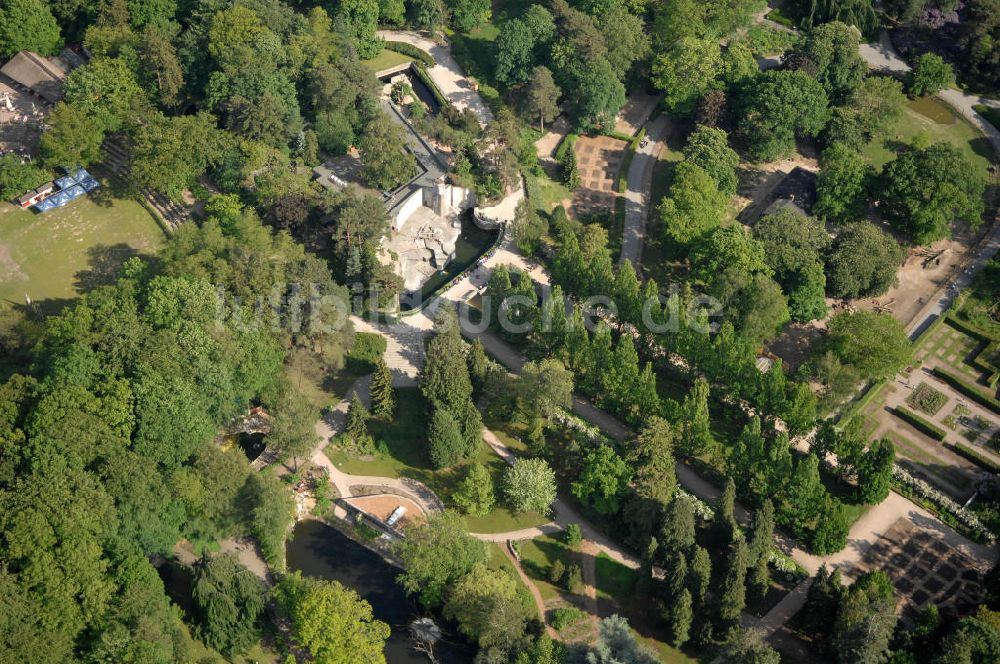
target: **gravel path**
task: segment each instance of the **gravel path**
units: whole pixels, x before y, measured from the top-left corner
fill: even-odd
[[[650,197],[654,167],[666,145],[665,140],[671,129],[669,118],[664,112],[647,125],[647,145],[636,150],[627,175],[627,189],[625,193],[626,206],[620,260],[632,262],[637,272],[641,270],[640,258],[644,239],[646,222],[649,212]]]

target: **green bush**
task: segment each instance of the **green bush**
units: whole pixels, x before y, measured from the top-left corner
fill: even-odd
[[[936,367],[933,370],[933,374],[941,379],[960,392],[996,413],[1000,415],[1000,401],[993,397],[982,392],[978,388],[955,375]]]
[[[585,618],[585,614],[580,610],[575,607],[564,607],[553,610],[551,621],[551,626],[558,631],[560,631],[577,623]]]
[[[606,132],[606,135],[612,138],[623,141],[627,143],[631,143],[635,137],[631,135],[616,131],[612,130],[613,131]]]
[[[933,438],[940,441],[945,439],[946,432],[930,422],[917,415],[911,411],[901,406],[896,406],[892,412],[897,416],[906,421],[920,431]]]
[[[434,66],[436,63],[433,57],[425,51],[408,43],[395,41],[386,41],[384,45],[385,49],[411,57],[427,66]]]
[[[566,573],[564,577],[564,586],[570,593],[578,594],[582,592],[583,586],[582,570],[580,566],[576,564],[574,564],[567,567]]]
[[[567,151],[571,149],[578,137],[577,134],[569,133],[561,140],[554,153],[553,157],[556,162],[561,163],[565,157]]]
[[[582,534],[582,530],[579,524],[571,523],[567,525],[565,532],[565,544],[571,548],[577,548],[582,542],[583,537]]]
[[[418,77],[431,92],[438,104],[443,108],[450,106],[449,102],[442,92],[428,74],[425,67],[421,64],[416,64],[413,68]]]
[[[557,584],[561,582],[565,574],[565,566],[561,560],[556,560],[550,567],[548,577],[550,582]]]
[[[624,155],[618,177],[618,185],[617,187],[618,193],[624,194],[627,190],[628,178],[628,174],[630,167],[635,155],[635,149],[632,145],[628,147]]]
[[[385,337],[376,333],[357,332],[355,336],[354,342],[347,358],[348,369],[357,374],[362,375],[373,372],[378,362],[383,356],[388,345]]]
[[[973,449],[960,443],[955,443],[946,445],[953,451],[985,470],[994,473],[1000,473],[1000,465],[982,455]]]

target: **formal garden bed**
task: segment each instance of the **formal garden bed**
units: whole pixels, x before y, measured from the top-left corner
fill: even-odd
[[[925,382],[921,382],[911,393],[906,400],[907,403],[917,409],[931,416],[936,415],[947,402],[947,396],[935,389]]]

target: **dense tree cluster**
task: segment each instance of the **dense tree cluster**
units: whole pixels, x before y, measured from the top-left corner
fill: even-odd
[[[526,115],[531,121],[553,119],[559,107],[558,102],[561,96],[575,126],[581,130],[613,130],[615,117],[625,102],[624,81],[636,62],[643,60],[650,50],[649,39],[645,32],[642,19],[621,3],[593,3],[589,5],[571,5],[563,0],[555,0],[551,5],[533,4],[519,16],[510,16],[499,24],[500,31],[495,43],[495,67],[492,73],[498,83],[508,89],[517,89],[517,97],[522,101]],[[567,90],[574,90],[574,95],[562,94]]]
[[[475,457],[482,442],[482,419],[472,400],[473,388],[465,355],[465,344],[462,339],[456,312],[449,304],[442,304],[438,310],[435,322],[435,333],[427,345],[427,352],[421,377],[421,390],[431,407],[430,427],[428,433],[428,455],[435,467],[444,468]]]
[[[196,647],[168,601],[147,556],[167,554],[181,538],[203,544],[234,535],[255,535],[270,562],[281,564],[284,537],[294,512],[287,486],[272,477],[253,475],[240,449],[225,451],[212,442],[220,426],[255,402],[276,403],[282,391],[284,348],[323,337],[328,346],[344,343],[343,333],[308,328],[289,332],[284,317],[308,318],[308,305],[255,312],[241,305],[286,284],[311,281],[328,294],[342,293],[323,265],[284,235],[271,234],[252,213],[221,214],[218,205],[201,226],[181,228],[154,263],[131,258],[116,283],[94,289],[45,325],[30,375],[15,375],[4,384],[0,491],[4,601],[17,603],[2,612],[18,618],[4,628],[5,648],[33,661],[64,661],[74,656],[125,661],[141,656],[148,661],[183,661]],[[195,598],[206,611],[197,620],[199,633],[210,646],[236,653],[250,644],[261,604],[239,602],[240,613],[224,616],[216,597],[259,596],[261,592],[244,574],[222,559],[205,563]],[[215,284],[227,295],[220,307]]]

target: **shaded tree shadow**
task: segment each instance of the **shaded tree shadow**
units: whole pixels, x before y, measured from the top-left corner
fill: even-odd
[[[979,136],[969,141],[969,144],[972,150],[975,154],[984,158],[993,163],[1000,160],[1000,156],[996,155],[989,139],[984,136]]]
[[[113,245],[99,244],[87,249],[88,268],[77,272],[74,276],[74,286],[79,292],[86,293],[98,287],[113,284],[116,280],[120,270],[125,261],[139,254],[136,249],[124,243],[117,243]]]

